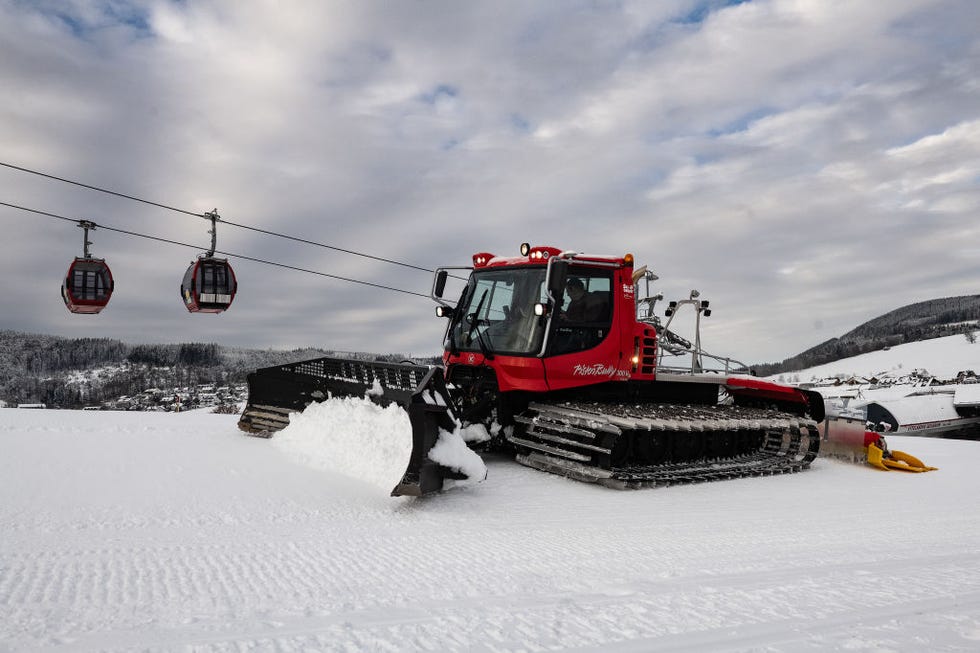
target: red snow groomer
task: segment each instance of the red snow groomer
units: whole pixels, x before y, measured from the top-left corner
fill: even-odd
[[[438,304],[436,313],[447,320],[442,367],[324,358],[262,369],[249,376],[249,400],[238,426],[249,433],[268,436],[288,423],[288,413],[329,396],[368,396],[380,404],[396,403],[407,409],[413,428],[413,451],[404,477],[392,495],[419,495],[439,490],[445,478],[459,478],[458,473],[434,463],[427,455],[444,430],[452,431],[460,424],[483,424],[490,436],[483,449],[512,452],[523,465],[620,489],[801,471],[807,468],[818,454],[825,403],[819,394],[754,378],[736,361],[707,354],[700,349],[699,325],[712,311],[694,290],[688,299],[668,304],[665,324],[653,312],[662,295],[650,295],[650,282],[658,278],[644,267],[635,268],[633,256],[599,256],[523,244],[519,256],[474,255],[472,267],[436,269],[431,295]],[[696,324],[694,344],[669,329],[675,314],[686,306],[693,307]],[[457,302],[444,298],[448,278],[462,269],[470,271]]]

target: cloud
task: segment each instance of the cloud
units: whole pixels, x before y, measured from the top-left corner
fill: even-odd
[[[226,220],[422,266],[465,265],[476,250],[515,255],[522,240],[599,253],[632,253],[662,276],[657,288],[675,299],[698,287],[713,305],[703,338],[709,349],[751,361],[785,358],[903,303],[975,291],[977,234],[980,47],[977,6],[970,1],[902,0],[886,3],[781,0],[746,2],[646,2],[302,3],[148,0],[95,3],[0,3],[0,72],[7,91],[0,100],[1,160],[196,212],[217,208]],[[206,340],[255,347],[319,346],[412,353],[438,352],[443,328],[427,299],[233,259],[242,289],[232,309],[219,317],[182,314],[177,291],[183,269],[209,242],[205,220],[0,168],[0,200],[201,246],[198,251],[97,230],[94,251],[112,264],[119,288],[108,309],[98,317],[68,316],[56,292],[62,274],[80,246],[80,232],[70,224],[0,209],[9,254],[0,261],[12,302],[0,327],[138,341]],[[219,249],[428,295],[429,274],[220,224]]]

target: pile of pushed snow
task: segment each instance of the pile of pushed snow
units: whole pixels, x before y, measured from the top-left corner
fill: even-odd
[[[290,414],[290,424],[273,437],[273,442],[291,457],[309,466],[360,480],[389,491],[401,480],[412,453],[412,428],[407,412],[394,404],[382,408],[366,397],[332,397],[324,402],[310,404],[303,412]],[[466,446],[465,441],[477,441],[490,438],[483,427],[470,427],[450,432],[440,430],[438,441],[429,452],[430,459],[444,466],[463,472],[468,478],[462,484],[479,482],[486,478],[487,469],[480,456]]]
[[[408,463],[412,448],[412,431],[407,412],[396,405],[382,407],[365,398],[329,398],[323,402],[310,404],[302,413],[290,414],[290,424],[274,436],[273,441],[279,448],[295,459],[314,468],[330,471],[361,480],[389,491],[400,481]]]
[[[490,439],[490,435],[482,425],[471,425],[463,428],[458,427],[452,432],[440,429],[438,440],[428,453],[428,457],[436,463],[464,474],[466,479],[451,482],[458,485],[466,485],[479,482],[486,479],[487,473],[487,468],[481,457],[467,446],[467,442],[482,442]],[[451,487],[447,482],[446,488]]]

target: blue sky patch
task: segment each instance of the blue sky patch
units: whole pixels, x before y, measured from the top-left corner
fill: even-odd
[[[734,120],[720,127],[713,128],[707,131],[708,135],[715,137],[746,131],[751,124],[771,115],[777,113],[777,109],[770,107],[759,107],[740,116]]]
[[[510,124],[516,131],[523,133],[529,133],[532,131],[532,127],[529,121],[525,117],[518,113],[512,113],[509,118]]]
[[[752,0],[709,0],[696,3],[694,7],[685,14],[677,18],[674,22],[682,24],[700,24],[713,12],[727,7],[739,5]]]
[[[75,38],[84,39],[93,33],[106,28],[122,25],[131,28],[136,36],[143,37],[151,35],[148,13],[144,7],[124,1],[104,2],[99,7],[99,11],[88,16],[72,11],[73,7],[67,3],[27,2],[19,3],[24,7],[57,21],[66,27]]]
[[[458,97],[459,91],[456,87],[446,84],[440,84],[431,91],[423,94],[420,97],[421,101],[430,105],[434,105],[440,100],[445,98],[452,99]]]

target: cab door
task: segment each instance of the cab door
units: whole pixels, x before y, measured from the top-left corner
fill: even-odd
[[[609,268],[590,268],[571,266],[565,281],[565,289],[552,317],[548,344],[545,354],[544,362],[549,389],[556,390],[593,384],[628,377],[629,362],[621,357],[620,318],[617,309],[616,284],[617,270]],[[575,290],[580,284],[582,290]]]

